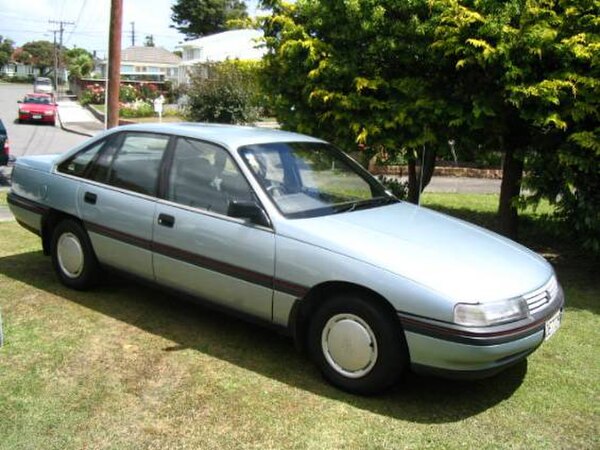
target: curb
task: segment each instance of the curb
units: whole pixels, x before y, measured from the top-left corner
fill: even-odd
[[[105,114],[97,110],[92,106],[88,104],[84,107],[93,114],[92,115],[101,122],[104,122],[105,118]],[[137,122],[125,119],[123,119],[119,118],[119,126],[123,125],[127,125],[136,124]]]

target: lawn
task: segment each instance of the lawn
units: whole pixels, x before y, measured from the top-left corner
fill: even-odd
[[[0,206],[7,206],[7,191],[0,191]]]
[[[600,315],[598,265],[566,240],[558,240],[548,231],[540,232],[540,213],[528,212],[522,233],[527,244],[551,257],[568,296],[565,320],[559,332],[524,362],[491,379],[467,383],[408,374],[401,385],[381,396],[365,398],[345,394],[326,384],[304,354],[298,353],[289,339],[230,317],[186,303],[151,288],[114,278],[95,291],[82,293],[68,290],[55,281],[48,258],[43,256],[38,238],[12,222],[0,224],[0,306],[4,324],[5,346],[0,349],[0,449],[143,448],[459,448],[600,448]],[[426,196],[424,204],[493,227],[496,196],[441,194]]]

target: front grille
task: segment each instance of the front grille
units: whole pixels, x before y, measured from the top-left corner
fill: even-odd
[[[546,284],[540,288],[523,296],[527,303],[530,314],[534,314],[542,309],[555,298],[558,292],[558,284],[555,276],[552,276]]]

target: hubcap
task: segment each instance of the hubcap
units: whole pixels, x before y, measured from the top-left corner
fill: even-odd
[[[69,278],[77,278],[82,272],[84,264],[84,256],[81,244],[78,238],[72,233],[64,233],[59,238],[57,245],[57,252],[58,262],[62,272]]]
[[[329,319],[322,331],[322,348],[324,356],[331,367],[339,373],[350,378],[359,378],[369,373],[375,364],[377,359],[378,351],[376,338],[370,326],[361,318],[353,314],[337,314]]]

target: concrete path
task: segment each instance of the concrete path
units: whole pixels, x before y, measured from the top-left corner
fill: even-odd
[[[90,137],[94,136],[104,130],[104,124],[97,119],[91,112],[73,100],[66,99],[57,102],[58,104],[58,115],[60,125],[64,130]]]

